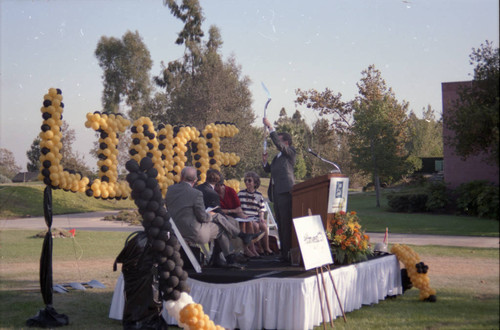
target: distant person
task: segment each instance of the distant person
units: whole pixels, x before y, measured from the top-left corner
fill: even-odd
[[[269,197],[274,204],[274,209],[278,227],[279,236],[281,251],[281,261],[290,262],[289,252],[291,247],[292,221],[292,198],[291,191],[294,184],[294,167],[296,159],[296,152],[292,144],[292,139],[290,134],[286,133],[277,133],[268,119],[264,116],[263,121],[264,125],[269,129],[271,139],[279,152],[273,159],[270,165],[268,162],[268,156],[267,152],[263,153],[263,165],[265,172],[271,173],[271,180],[269,188]]]

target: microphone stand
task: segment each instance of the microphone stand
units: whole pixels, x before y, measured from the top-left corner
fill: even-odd
[[[313,151],[309,148],[308,147],[307,151],[316,157],[320,159],[320,160],[333,166],[337,169],[335,170],[331,170],[331,173],[341,173],[341,171],[338,165],[333,162],[323,158],[319,155]]]

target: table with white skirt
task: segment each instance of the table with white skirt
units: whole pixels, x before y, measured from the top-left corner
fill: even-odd
[[[264,277],[243,282],[224,284],[207,283],[189,278],[188,283],[191,288],[190,294],[195,302],[202,305],[205,313],[217,324],[230,329],[238,328],[243,330],[260,329],[310,329],[322,323],[323,319],[316,275],[303,278],[290,278]],[[344,311],[349,312],[360,308],[364,305],[375,304],[389,296],[402,295],[402,287],[399,262],[393,254],[378,258],[338,268],[332,269],[331,273]],[[109,317],[118,320],[122,319],[124,304],[124,285],[123,276],[120,276],[116,285],[110,310]],[[327,270],[324,275],[327,294],[334,319],[343,315]],[[163,315],[168,324],[177,324],[176,320],[167,314],[164,308]],[[330,320],[322,290],[323,307],[326,321]]]

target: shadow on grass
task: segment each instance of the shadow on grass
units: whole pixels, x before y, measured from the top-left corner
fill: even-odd
[[[113,292],[97,291],[100,289],[90,289],[92,290],[80,291],[74,290],[64,294],[54,293],[53,300],[53,305],[57,312],[68,316],[70,324],[63,329],[122,329],[121,321],[113,320],[108,317]],[[0,309],[1,313],[0,322],[0,328],[5,329],[16,329],[25,328],[26,320],[36,315],[38,311],[45,308],[41,294],[38,289],[37,291],[12,290],[0,291]]]

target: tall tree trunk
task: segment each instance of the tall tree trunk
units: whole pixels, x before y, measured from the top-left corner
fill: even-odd
[[[375,188],[376,196],[376,207],[380,207],[380,182],[378,172],[378,167],[377,165],[373,139],[371,139],[370,142],[370,147],[372,156],[373,166],[373,179]]]

